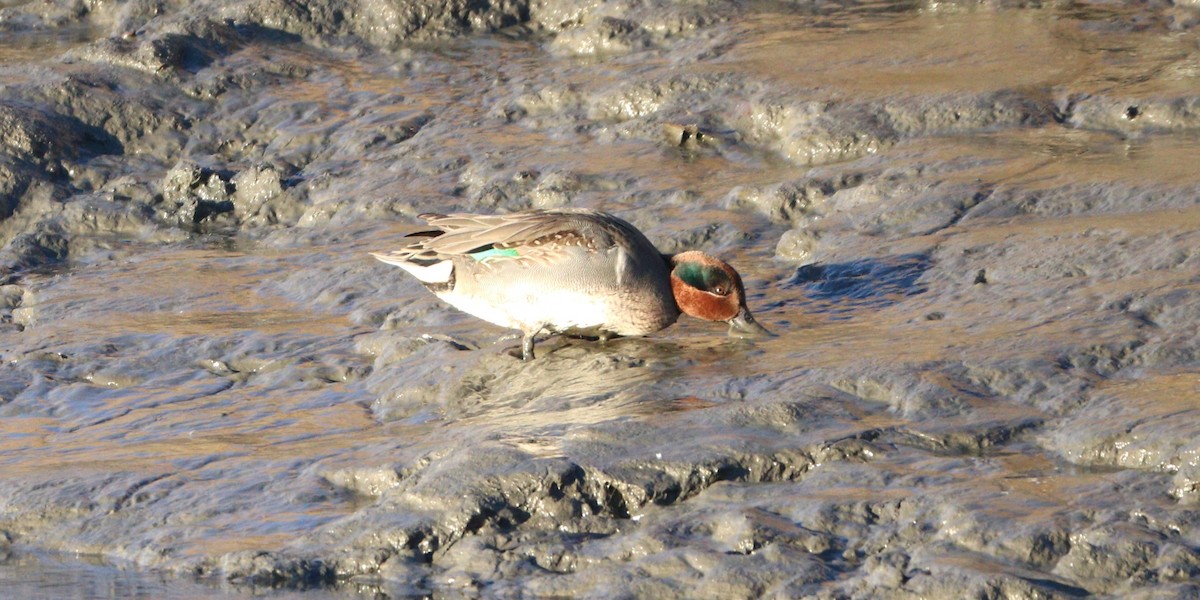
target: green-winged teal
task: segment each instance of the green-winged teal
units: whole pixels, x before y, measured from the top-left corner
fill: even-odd
[[[521,212],[506,215],[426,214],[419,216],[433,228],[408,235],[404,247],[387,253],[371,253],[380,261],[406,269],[442,300],[469,314],[502,327],[522,330],[522,358],[533,359],[534,337],[542,332],[595,336],[605,339],[614,336],[638,336],[658,331],[674,323],[681,312],[704,320],[729,322],[730,334],[771,335],[755,321],[746,305],[744,287],[739,274],[725,262],[696,250],[665,256],[634,226],[610,214],[580,208]]]

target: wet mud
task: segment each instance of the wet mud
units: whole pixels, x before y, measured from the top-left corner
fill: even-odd
[[[1191,598],[1200,593],[1200,266],[1200,10],[1194,2],[1106,3],[748,2],[212,2],[3,3],[0,19],[0,582],[51,589],[69,582],[164,596],[161,581],[233,596],[280,588],[299,597],[450,595],[686,598],[817,597]],[[742,272],[754,313],[778,338],[738,341],[713,324],[686,320],[645,339],[542,341],[531,363],[509,354],[520,340],[442,304],[413,280],[367,255],[394,246],[425,211],[497,212],[570,206],[609,210],[638,225],[665,253],[695,248],[725,257]],[[63,574],[58,556],[89,559]]]

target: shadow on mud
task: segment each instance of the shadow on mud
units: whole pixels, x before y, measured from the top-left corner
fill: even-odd
[[[896,256],[864,259],[850,262],[822,265],[816,264],[801,266],[785,284],[784,288],[803,287],[806,296],[814,302],[833,305],[840,308],[881,308],[895,304],[906,298],[923,293],[927,288],[918,280],[932,264],[928,256],[921,254],[908,254]]]

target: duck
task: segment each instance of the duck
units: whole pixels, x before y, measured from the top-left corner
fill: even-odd
[[[405,236],[400,249],[369,253],[381,262],[404,269],[440,299],[463,312],[503,328],[521,331],[521,359],[533,361],[535,338],[545,333],[605,339],[648,335],[674,324],[682,313],[702,320],[728,323],[730,336],[755,337],[774,335],[757,322],[747,306],[744,285],[739,273],[724,261],[696,249],[675,254],[662,254],[646,236],[629,222],[611,214],[590,209],[564,208],[490,215],[425,213],[418,217],[430,227]]]

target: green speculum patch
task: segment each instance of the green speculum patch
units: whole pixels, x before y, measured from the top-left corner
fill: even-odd
[[[493,247],[482,251],[470,253],[469,256],[470,256],[477,261],[484,261],[492,258],[509,257],[516,257],[520,255],[517,250],[513,248],[499,249]]]

